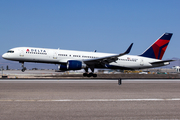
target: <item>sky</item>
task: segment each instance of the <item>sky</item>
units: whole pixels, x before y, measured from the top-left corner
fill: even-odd
[[[125,51],[131,43],[134,43],[133,47],[130,53],[132,55],[138,55],[142,53],[164,33],[167,32],[174,33],[163,58],[164,59],[175,57],[180,57],[179,51],[180,41],[180,0],[0,0],[0,53],[1,55],[11,48],[18,47],[34,47],[59,49],[64,49],[84,51],[92,51],[97,50],[97,52],[114,53],[121,53]]]

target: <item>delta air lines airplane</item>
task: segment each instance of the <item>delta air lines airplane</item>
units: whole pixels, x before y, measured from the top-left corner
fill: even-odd
[[[43,48],[25,47],[19,47],[13,48],[8,51],[2,55],[3,58],[8,60],[17,61],[22,64],[22,71],[23,73],[26,69],[24,66],[24,62],[30,62],[45,63],[58,64],[58,69],[62,71],[75,70],[85,69],[85,74],[84,72],[83,76],[93,77],[97,77],[97,74],[94,74],[94,69],[97,68],[101,68],[127,70],[131,70],[149,68],[164,66],[170,64],[171,60],[161,60],[172,36],[172,33],[165,33],[146,50],[140,55],[127,55],[130,51],[132,47],[133,43],[129,46],[129,47],[124,53],[118,54],[114,54],[95,52],[74,51],[72,50],[50,49]],[[87,71],[90,67],[91,72]]]

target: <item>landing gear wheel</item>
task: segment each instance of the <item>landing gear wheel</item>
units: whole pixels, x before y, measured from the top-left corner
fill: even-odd
[[[85,77],[89,77],[94,76],[92,77],[97,77],[97,74],[89,73],[83,73],[84,78]]]
[[[24,72],[26,69],[26,67],[25,67],[20,71]]]
[[[86,77],[91,77],[92,75],[92,73],[90,73],[86,75],[88,76]]]
[[[85,78],[88,74],[87,73],[83,73],[83,75]]]
[[[93,74],[93,77],[97,77],[97,74]]]

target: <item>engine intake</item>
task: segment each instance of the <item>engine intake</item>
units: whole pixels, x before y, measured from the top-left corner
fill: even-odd
[[[68,70],[67,67],[67,65],[61,64],[59,66],[59,70],[63,70],[64,71]]]

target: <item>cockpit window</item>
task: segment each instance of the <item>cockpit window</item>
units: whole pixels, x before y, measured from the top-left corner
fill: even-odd
[[[14,51],[10,50],[8,51],[6,52],[8,53],[14,53]]]

